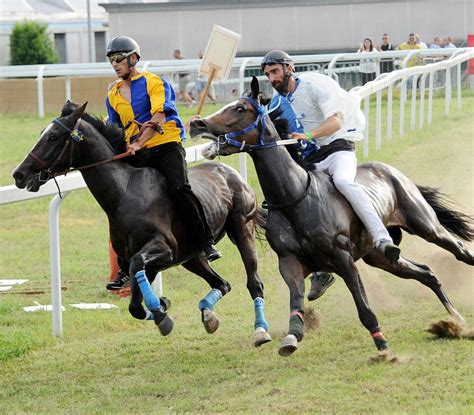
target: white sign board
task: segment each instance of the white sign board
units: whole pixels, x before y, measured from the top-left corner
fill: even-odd
[[[219,79],[223,80],[227,79],[231,69],[231,66],[236,55],[239,42],[241,38],[241,35],[218,25],[214,25],[213,29],[206,48],[201,65],[199,70],[200,74],[207,75],[211,73],[212,68],[215,68],[214,79]]]

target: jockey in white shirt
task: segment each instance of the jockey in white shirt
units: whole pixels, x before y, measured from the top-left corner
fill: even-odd
[[[357,165],[355,150],[355,143],[363,139],[365,124],[365,118],[360,108],[360,100],[340,87],[331,77],[317,73],[306,73],[294,78],[295,67],[288,53],[275,49],[266,54],[261,65],[263,71],[278,94],[271,100],[270,111],[274,110],[278,118],[287,119],[289,126],[290,138],[301,140],[303,144],[300,152],[305,161],[315,164],[317,170],[327,172],[332,178],[334,185],[350,204],[370,234],[375,248],[380,250],[389,261],[397,261],[401,251],[393,242],[370,199],[355,180]],[[276,111],[277,101],[280,100],[282,111]]]

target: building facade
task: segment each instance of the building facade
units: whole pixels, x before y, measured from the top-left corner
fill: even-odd
[[[410,32],[418,33],[426,44],[430,44],[435,36],[451,36],[457,46],[465,45],[468,33],[474,29],[474,5],[472,0],[321,0],[262,0],[258,1],[244,0],[222,0],[110,1],[100,3],[109,14],[110,36],[129,35],[139,42],[145,59],[171,59],[173,49],[181,49],[186,58],[196,58],[199,49],[204,49],[214,24],[219,24],[242,35],[238,56],[258,56],[273,48],[283,49],[295,54],[343,51],[355,51],[365,37],[371,38],[375,45],[380,45],[382,33],[389,33],[395,45],[406,41]]]
[[[105,60],[105,50],[108,37],[108,15],[104,8],[98,5],[98,0],[1,0],[0,5],[0,66],[9,65],[10,61],[10,34],[15,24],[26,20],[44,23],[48,24],[48,32],[53,40],[60,63],[82,63],[89,62],[89,38],[87,4],[89,1],[90,5],[92,50],[91,52],[92,62],[100,62]]]

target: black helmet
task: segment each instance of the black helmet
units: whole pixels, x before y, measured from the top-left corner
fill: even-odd
[[[265,66],[271,64],[283,64],[292,65],[293,61],[289,55],[285,52],[281,50],[270,50],[264,57],[261,64],[262,71],[263,71]]]
[[[112,39],[109,43],[107,47],[106,56],[108,57],[117,52],[136,53],[139,59],[141,54],[139,45],[135,40],[129,37],[125,36],[119,36]]]

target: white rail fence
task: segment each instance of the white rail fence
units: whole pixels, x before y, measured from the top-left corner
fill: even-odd
[[[406,65],[407,59],[415,54],[419,55],[421,59],[432,59],[448,57],[452,55],[470,49],[468,48],[461,48],[457,49],[427,49],[411,51],[398,51],[362,53],[350,53],[307,55],[298,55],[293,57],[296,64],[301,65],[308,70],[314,70],[326,73],[338,79],[338,74],[354,72],[358,72],[358,65],[361,60],[374,59],[378,64],[382,60],[393,59],[396,64],[402,67]],[[66,99],[73,100],[71,93],[71,78],[81,76],[115,76],[114,72],[110,64],[104,62],[100,63],[76,64],[56,64],[5,66],[0,67],[0,79],[17,78],[35,78],[37,82],[38,116],[43,119],[45,115],[44,104],[44,79],[48,77],[65,77],[65,93]],[[146,70],[173,79],[174,74],[181,73],[197,73],[201,62],[199,59],[181,60],[141,61],[138,65],[139,70]],[[246,70],[250,68],[259,68],[263,57],[241,57],[234,60],[230,79],[223,81],[214,81],[217,87],[230,84],[234,84],[240,95],[244,92],[245,84],[251,79],[245,76]],[[352,66],[344,67],[337,66],[349,62]],[[380,65],[377,65],[377,77],[380,73]]]
[[[402,69],[381,75],[375,80],[361,87],[352,88],[351,93],[359,95],[364,101],[364,110],[367,121],[364,143],[364,155],[369,156],[369,113],[370,97],[374,94],[376,98],[375,121],[375,133],[376,151],[382,147],[382,91],[387,88],[387,105],[386,136],[389,141],[393,136],[392,125],[393,111],[393,89],[398,80],[401,89],[399,135],[403,137],[405,115],[404,110],[407,99],[407,84],[411,81],[411,122],[410,126],[412,130],[416,128],[417,96],[419,96],[419,120],[418,125],[421,129],[424,124],[426,85],[426,78],[429,77],[428,88],[428,110],[427,123],[431,124],[432,118],[434,79],[437,72],[444,71],[445,75],[445,114],[449,115],[452,98],[451,77],[451,68],[456,68],[456,78],[457,106],[461,107],[461,64],[470,59],[474,58],[474,48],[464,48],[452,53],[450,58],[433,64]],[[59,236],[59,209],[62,201],[70,192],[86,187],[81,175],[77,172],[64,177],[58,177],[58,183],[62,191],[63,199],[58,196],[56,185],[52,182],[48,182],[36,193],[32,193],[14,186],[5,186],[0,188],[0,205],[55,195],[50,203],[49,212],[50,254],[53,331],[53,336],[62,336],[61,282]],[[207,144],[202,144],[186,149],[186,158],[188,162],[194,162],[202,159],[201,150]],[[257,58],[247,58],[240,61],[239,79],[243,89],[243,74],[247,66],[261,61]],[[240,160],[240,172],[246,179],[246,158],[243,154]],[[333,56],[333,62],[342,59],[350,59],[349,55]],[[404,53],[405,59],[401,66],[404,67],[411,55]],[[307,62],[302,57],[295,59],[296,63]],[[161,276],[159,276],[158,290],[161,291]],[[420,87],[418,93],[417,81],[420,77]]]

